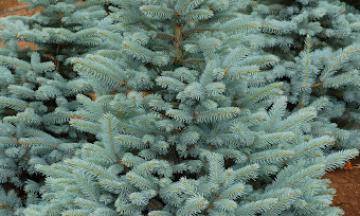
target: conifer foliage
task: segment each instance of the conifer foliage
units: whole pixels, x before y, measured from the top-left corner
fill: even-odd
[[[261,1],[249,5],[249,10],[251,14],[262,17],[264,23],[274,26],[275,31],[270,28],[264,31],[267,35],[267,40],[259,45],[281,58],[282,62],[274,69],[277,79],[288,80],[287,92],[291,106],[295,109],[310,105],[315,107],[322,112],[314,123],[314,135],[326,132],[336,137],[336,143],[333,147],[337,149],[359,147],[359,134],[358,130],[359,114],[359,63],[360,54],[359,37],[359,28],[360,20],[359,11],[349,5],[337,0],[302,0],[290,1],[284,0],[270,1]]]
[[[3,26],[0,35],[6,42],[6,48],[0,50],[0,181],[0,215],[43,216],[206,216],[286,216],[336,216],[344,214],[342,210],[331,205],[335,191],[329,187],[329,181],[321,177],[327,172],[343,166],[345,162],[358,154],[356,142],[359,138],[354,126],[358,121],[354,110],[347,122],[350,129],[334,124],[334,119],[345,118],[349,110],[358,108],[357,16],[356,9],[348,7],[349,13],[339,17],[341,3],[335,0],[310,1],[276,1],[198,0],[27,0],[33,6],[43,6],[43,12],[30,18],[11,17],[1,20]],[[36,43],[36,50],[19,49],[16,44],[20,40]],[[282,12],[273,16],[273,10]]]
[[[81,55],[90,51],[102,43],[101,35],[106,32],[100,26],[101,21],[107,14],[102,4],[96,3],[80,3],[76,1],[29,1],[32,7],[43,6],[42,12],[32,17],[11,17],[2,19],[0,35],[6,46],[0,50],[0,140],[0,215],[12,215],[26,204],[37,202],[39,197],[38,193],[45,177],[35,171],[34,166],[40,164],[50,164],[71,156],[81,140],[87,138],[71,128],[68,122],[79,104],[75,100],[76,93],[84,93],[91,90],[91,86],[79,78],[70,65],[66,62],[68,58]],[[18,47],[19,42],[25,42],[32,45],[32,49]]]
[[[341,215],[342,210],[331,206],[333,190],[328,187],[328,181],[320,178],[326,172],[342,166],[344,162],[357,154],[357,150],[347,150],[325,154],[323,149],[334,144],[336,139],[325,133],[314,136],[312,132],[312,124],[318,115],[317,106],[305,106],[291,112],[286,111],[288,102],[283,81],[269,82],[268,77],[277,73],[271,69],[281,62],[277,56],[265,52],[260,47],[252,46],[254,38],[265,40],[266,36],[263,32],[277,26],[266,24],[258,17],[246,14],[249,5],[244,1],[182,0],[135,0],[129,1],[113,0],[110,8],[111,28],[117,30],[111,37],[116,43],[109,49],[103,49],[83,57],[71,59],[75,70],[92,85],[96,96],[93,100],[78,94],[77,101],[82,104],[77,113],[79,117],[70,121],[74,128],[96,136],[96,142],[83,144],[75,157],[50,166],[38,165],[37,169],[48,176],[41,204],[32,205],[25,210],[26,216],[45,215],[125,215],[178,216],[205,215]]]

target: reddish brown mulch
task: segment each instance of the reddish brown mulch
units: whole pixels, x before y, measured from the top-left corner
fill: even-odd
[[[37,10],[31,10],[27,8],[27,4],[21,3],[20,3],[16,0],[0,0],[0,17],[2,17],[12,15],[18,15],[22,16],[27,15],[32,15]]]
[[[326,174],[325,177],[331,180],[331,187],[336,189],[336,195],[334,199],[334,205],[341,207],[345,212],[345,216],[360,216],[360,165],[360,157],[351,161],[352,167],[348,166],[344,169],[340,169],[330,173]]]

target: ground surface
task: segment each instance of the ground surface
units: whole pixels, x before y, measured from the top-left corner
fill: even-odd
[[[351,162],[352,166],[346,166],[347,168],[328,173],[325,177],[330,179],[332,183],[331,186],[337,190],[336,195],[334,201],[334,205],[338,206],[345,210],[345,216],[360,216],[360,159],[359,157]]]
[[[0,0],[0,17],[17,14],[15,15],[30,15],[34,12],[28,9],[27,10],[27,5],[22,3],[18,3],[18,1],[16,0]]]

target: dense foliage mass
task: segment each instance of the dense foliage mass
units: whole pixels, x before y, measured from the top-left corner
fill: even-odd
[[[81,141],[86,140],[86,136],[70,128],[69,121],[80,104],[75,100],[75,96],[80,93],[91,92],[91,85],[80,78],[67,62],[67,58],[82,55],[103,46],[102,35],[107,32],[101,28],[101,21],[107,14],[103,5],[96,3],[78,3],[78,1],[65,1],[57,3],[53,1],[31,1],[34,7],[40,6],[44,8],[41,13],[31,17],[11,17],[1,20],[1,27],[0,36],[6,46],[0,50],[0,143],[0,215],[11,215],[24,205],[37,202],[39,189],[45,177],[35,171],[34,166],[40,164],[50,164],[60,161],[64,158],[71,157]],[[30,49],[19,45],[19,43],[33,44]]]
[[[358,124],[359,92],[359,14],[357,9],[336,0],[259,1],[215,0],[60,0],[27,1],[33,5],[45,8],[41,13],[30,18],[10,17],[2,20],[3,28],[0,35],[6,42],[6,48],[0,50],[0,106],[1,110],[0,141],[0,215],[51,216],[135,216],[249,215],[276,216],[308,215],[331,216],[343,215],[342,210],[331,205],[334,190],[329,187],[329,181],[322,178],[325,173],[339,167],[358,154],[359,140]],[[36,50],[18,49],[17,44],[18,39],[36,43]]]
[[[280,0],[278,1],[261,1],[261,3],[252,5],[251,12],[262,17],[265,23],[276,26],[275,30],[270,29],[266,31],[268,35],[267,43],[271,43],[269,51],[279,56],[283,62],[274,69],[280,78],[288,80],[287,92],[292,109],[297,109],[311,105],[322,111],[314,123],[315,127],[313,132],[316,136],[325,133],[332,134],[336,139],[335,149],[359,147],[359,133],[357,129],[359,120],[359,81],[360,75],[358,70],[359,66],[360,50],[359,42],[360,18],[358,11],[352,7],[337,0],[328,0],[292,1]]]

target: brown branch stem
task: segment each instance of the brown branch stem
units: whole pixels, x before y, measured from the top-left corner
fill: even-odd
[[[182,62],[183,53],[182,49],[183,35],[182,30],[182,26],[178,24],[177,24],[175,28],[175,40],[174,38],[175,43],[175,47],[176,51],[175,56],[175,63],[178,64]]]

